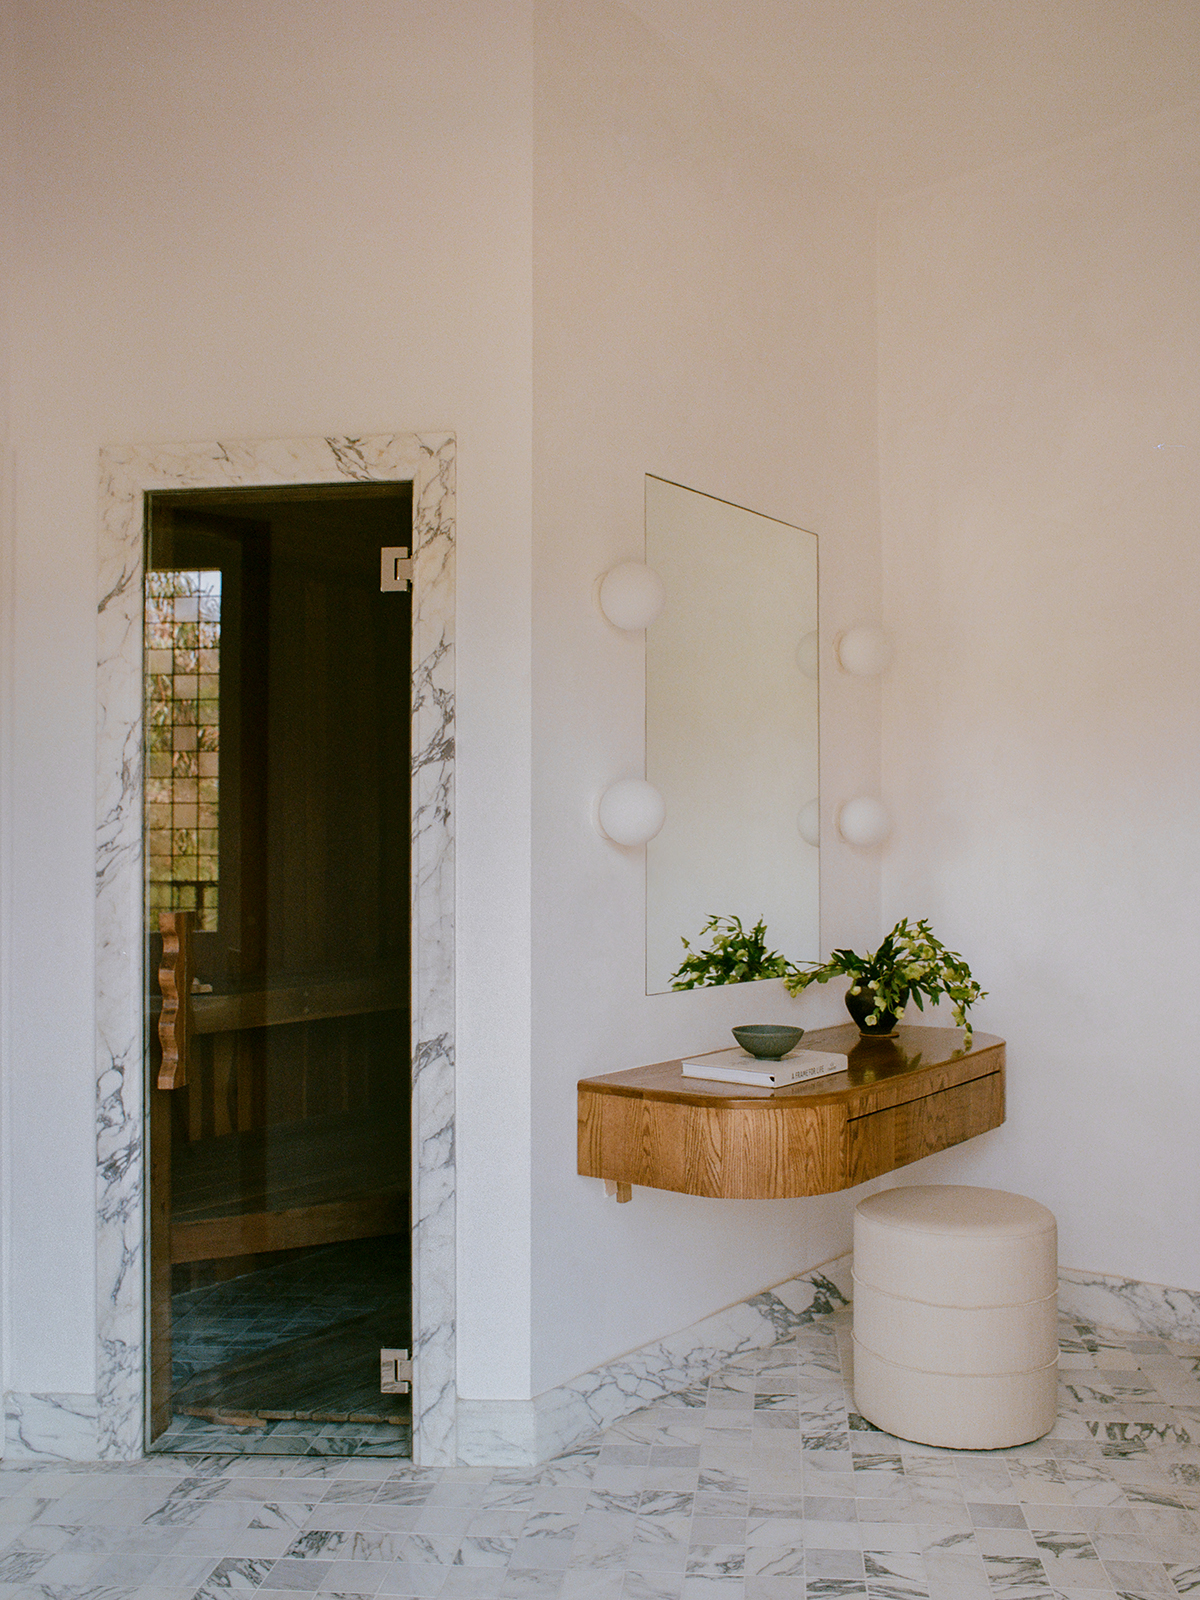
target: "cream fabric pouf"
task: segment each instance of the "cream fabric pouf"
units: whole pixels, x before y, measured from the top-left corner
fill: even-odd
[[[1054,1214],[1034,1200],[997,1190],[950,1185],[895,1188],[864,1199],[855,1210],[853,1273],[854,1395],[858,1412],[882,1431],[914,1442],[959,1449],[1002,1449],[1045,1435],[1055,1423],[1057,1370],[1057,1240]]]

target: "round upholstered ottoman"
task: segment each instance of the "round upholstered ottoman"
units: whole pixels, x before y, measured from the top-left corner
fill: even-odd
[[[854,1395],[858,1412],[882,1431],[916,1442],[952,1448],[989,1449],[1022,1444],[1046,1434],[1055,1422],[1057,1362],[1057,1240],[1054,1214],[1035,1201],[1002,1191],[964,1186],[921,1186],[890,1189],[861,1201],[855,1211],[853,1274]]]

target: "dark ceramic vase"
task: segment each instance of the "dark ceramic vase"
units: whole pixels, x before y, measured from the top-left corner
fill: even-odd
[[[892,1034],[898,1025],[900,1012],[883,1011],[876,1022],[868,1025],[865,1020],[875,1008],[875,999],[874,992],[863,987],[858,994],[846,993],[845,1002],[848,1011],[862,1034],[868,1036],[883,1036]]]

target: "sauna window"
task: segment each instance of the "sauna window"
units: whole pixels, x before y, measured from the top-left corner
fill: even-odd
[[[148,902],[154,926],[159,911],[194,909],[198,931],[216,932],[218,924],[219,732],[221,571],[212,569],[160,570],[147,571],[145,629],[146,663],[146,834],[148,858]]]

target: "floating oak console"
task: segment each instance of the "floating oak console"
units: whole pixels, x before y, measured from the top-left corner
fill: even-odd
[[[970,1051],[963,1051],[960,1029],[901,1026],[892,1038],[864,1038],[853,1024],[806,1033],[804,1043],[814,1049],[849,1052],[849,1071],[775,1090],[743,1087],[684,1077],[679,1059],[582,1080],[578,1083],[578,1172],[615,1183],[620,1200],[634,1184],[717,1198],[783,1198],[821,1194],[849,1188],[1001,1125],[1005,1115],[1005,1044],[999,1037],[975,1033]]]

